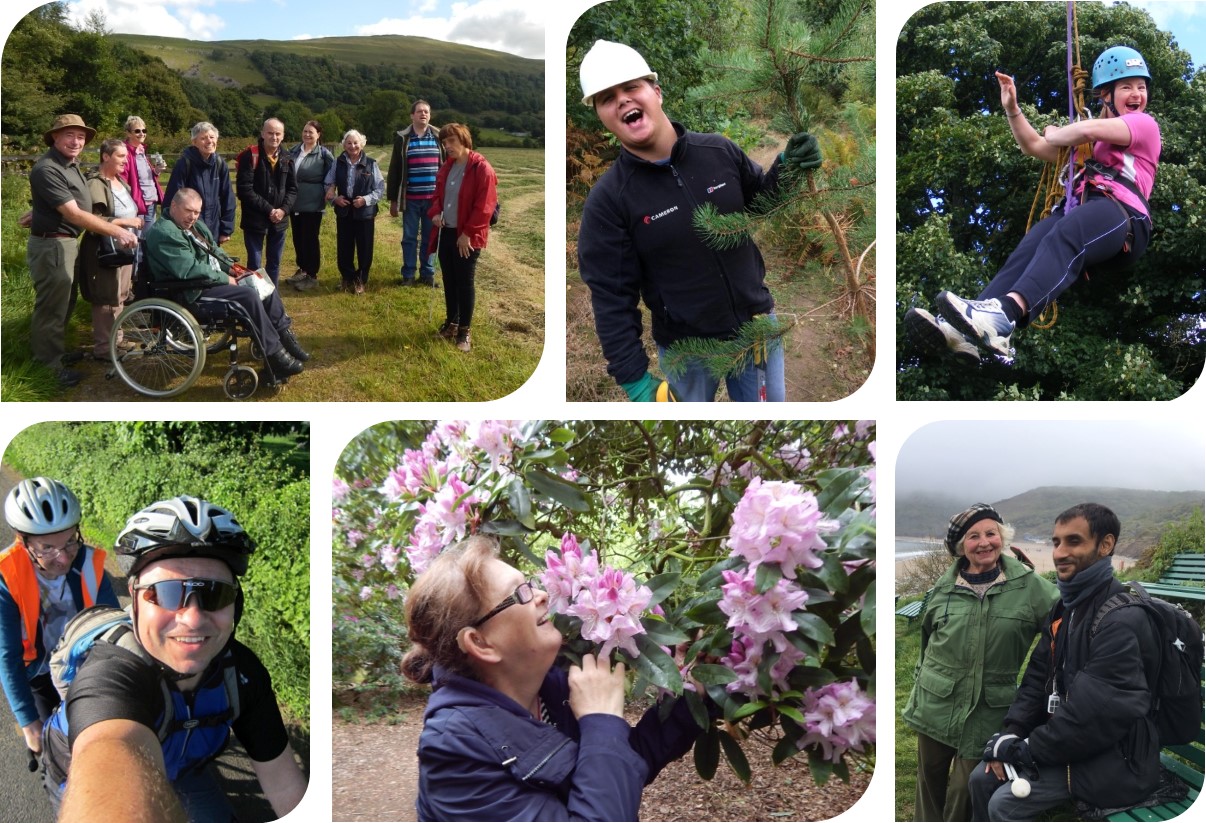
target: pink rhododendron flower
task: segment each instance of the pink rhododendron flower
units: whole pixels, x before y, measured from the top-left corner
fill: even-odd
[[[395,573],[400,555],[400,550],[392,545],[387,545],[381,548],[380,557],[381,564],[391,573]]]
[[[811,453],[807,448],[794,446],[783,446],[776,451],[774,456],[783,461],[786,466],[797,472],[801,472],[807,469],[811,465],[812,459]]]
[[[746,559],[752,568],[762,564],[779,564],[783,576],[793,581],[796,577],[796,567],[819,568],[823,561],[815,553],[827,547],[821,535],[837,530],[838,523],[823,518],[814,495],[793,483],[753,478],[735,509],[729,535],[729,544],[732,554]]]
[[[477,502],[476,496],[470,493],[468,487],[457,475],[452,475],[431,500],[419,506],[411,541],[406,550],[412,573],[417,575],[425,571],[431,560],[447,546],[464,539],[469,532],[469,526],[476,514],[473,508]]]
[[[340,502],[346,497],[350,489],[347,483],[341,479],[337,477],[333,479],[332,488],[332,498],[334,502]]]
[[[366,600],[370,598],[372,594],[372,588],[368,586],[363,586],[360,592],[359,596],[362,601]]]
[[[582,620],[581,635],[594,643],[602,643],[599,654],[608,655],[617,645],[633,657],[640,656],[634,638],[646,632],[640,621],[641,613],[647,608],[652,597],[652,591],[646,586],[636,584],[632,575],[607,566],[596,578],[584,582],[577,597],[566,613]]]
[[[855,429],[855,438],[861,440],[866,439],[871,430],[876,424],[876,420],[860,420],[856,422]]]
[[[423,451],[408,449],[404,453],[401,461],[397,467],[390,472],[382,486],[382,492],[389,501],[394,502],[404,497],[414,498],[425,492],[435,491],[442,484],[446,471],[445,465]]]
[[[391,583],[386,587],[386,595],[388,599],[393,600],[398,599],[401,595],[401,591],[395,584]]]
[[[541,575],[542,584],[549,597],[549,610],[555,613],[566,614],[569,606],[578,595],[585,581],[592,579],[598,575],[599,567],[597,553],[593,550],[585,558],[575,535],[567,532],[562,538],[560,553],[546,552],[546,569]]]
[[[758,671],[764,659],[765,653],[765,644],[745,634],[735,634],[729,655],[721,658],[721,662],[738,674],[738,679],[726,685],[726,690],[731,693],[738,693],[754,698],[774,696],[789,690],[788,676],[792,670],[805,656],[803,652],[788,643],[781,652],[769,671],[773,688],[773,695],[766,695],[758,682]]]
[[[350,529],[346,532],[345,537],[350,548],[356,548],[364,538],[364,534],[356,529]]]
[[[511,462],[515,442],[523,436],[517,421],[501,421],[487,420],[471,425],[467,433],[467,438],[473,446],[485,452],[496,469]]]
[[[370,553],[365,553],[360,559],[360,563],[365,568],[371,568],[376,561],[376,556]]]
[[[875,741],[875,703],[859,687],[856,681],[835,683],[804,693],[804,716],[806,723],[806,735],[797,743],[800,749],[813,745],[820,745],[825,759],[837,764],[848,751],[862,752]]]
[[[748,636],[757,643],[770,642],[776,651],[782,652],[790,645],[784,634],[798,628],[791,612],[801,609],[808,600],[808,594],[790,581],[782,578],[765,593],[757,593],[754,569],[748,567],[744,573],[728,570],[721,572],[726,582],[722,586],[722,597],[717,607],[730,618],[726,626],[738,634]]]

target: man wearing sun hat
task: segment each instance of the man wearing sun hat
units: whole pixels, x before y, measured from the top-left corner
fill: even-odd
[[[19,224],[31,230],[27,249],[27,261],[36,296],[31,321],[31,347],[34,358],[50,367],[62,385],[73,386],[82,379],[82,373],[66,367],[63,361],[66,324],[73,304],[73,285],[79,234],[83,230],[114,237],[123,247],[137,247],[137,235],[92,213],[92,201],[78,160],[84,147],[97,133],[77,114],[64,114],[57,117],[43,138],[49,149],[35,164],[29,176],[32,209],[20,219]]]

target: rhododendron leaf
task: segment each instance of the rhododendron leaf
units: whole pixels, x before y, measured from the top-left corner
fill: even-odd
[[[805,612],[794,612],[793,617],[796,622],[798,630],[804,635],[817,641],[824,645],[833,645],[835,641],[835,636],[831,627],[819,616]]]
[[[699,578],[696,585],[700,591],[718,589],[722,581],[722,573],[736,568],[743,565],[744,561],[738,557],[729,557],[706,570]]]
[[[761,710],[766,708],[768,704],[763,701],[753,701],[743,705],[734,712],[732,719],[737,720],[750,716]]]
[[[681,581],[682,575],[673,571],[653,576],[645,585],[652,591],[652,596],[648,606],[658,605],[677,588]]]
[[[843,761],[833,764],[833,773],[835,774],[846,783],[850,783],[849,765],[844,759]]]
[[[825,589],[813,588],[804,588],[802,589],[808,596],[807,604],[809,609],[813,609],[817,606],[824,603],[831,603],[837,601],[831,592]]]
[[[860,623],[866,636],[874,636],[875,632],[876,618],[876,585],[874,579],[867,588],[865,594],[865,600],[860,612]],[[873,667],[870,671],[874,671]]]
[[[788,718],[803,727],[806,721],[802,713],[797,709],[789,705],[783,705],[781,704],[776,707],[778,712],[783,716]]]
[[[772,763],[776,766],[791,758],[799,753],[796,743],[796,738],[788,737],[779,741],[774,748],[772,755]]]
[[[531,530],[522,523],[517,520],[509,519],[499,519],[482,523],[478,530],[482,533],[509,536],[518,536],[528,534]]]
[[[646,636],[651,640],[661,646],[673,647],[686,642],[690,639],[688,635],[665,621],[649,616],[641,618],[641,625],[645,628]]]
[[[781,566],[764,563],[758,566],[755,573],[755,584],[757,591],[761,594],[765,593],[775,586],[776,583],[783,578]]]
[[[709,727],[696,741],[694,748],[694,762],[696,770],[700,777],[706,780],[712,780],[715,775],[719,762],[719,731],[714,727]]]
[[[686,700],[691,714],[697,725],[702,729],[710,728],[711,724],[711,718],[701,696],[693,691],[684,691],[682,698]]]
[[[751,771],[749,762],[740,745],[727,731],[721,730],[719,738],[727,760],[734,772],[744,783],[749,784],[751,779]]]
[[[511,480],[508,489],[508,502],[515,519],[530,528],[534,528],[535,522],[532,515],[530,494],[522,479],[516,477]]]
[[[685,612],[685,616],[698,623],[702,624],[723,626],[728,622],[728,616],[718,608],[719,596],[719,589],[717,596],[690,607]]]
[[[534,467],[527,470],[524,475],[524,479],[539,493],[575,512],[586,512],[592,510],[591,501],[583,492],[580,487],[541,468]]]
[[[731,669],[725,666],[714,664],[697,664],[692,668],[691,672],[695,679],[706,686],[724,686],[738,679],[737,674]]]
[[[833,763],[825,759],[819,747],[810,747],[808,751],[810,769],[814,782],[818,786],[823,786],[827,783],[833,772]]]
[[[565,428],[558,428],[548,433],[547,437],[551,440],[555,442],[566,444],[573,442],[576,436],[574,432]]]
[[[833,468],[821,472],[816,476],[822,491],[817,496],[817,502],[820,509],[831,517],[836,517],[848,508],[862,492],[862,481],[865,481],[865,468]]]
[[[677,663],[657,643],[650,639],[648,635],[642,634],[634,638],[641,655],[632,660],[633,665],[639,673],[656,686],[667,689],[677,694],[681,693],[683,684]]]

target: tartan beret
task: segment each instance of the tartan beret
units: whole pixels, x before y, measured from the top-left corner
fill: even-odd
[[[992,506],[982,503],[978,503],[955,515],[950,520],[944,545],[952,556],[957,556],[956,551],[959,543],[974,524],[985,519],[991,519],[999,523],[1003,522],[1002,518]]]

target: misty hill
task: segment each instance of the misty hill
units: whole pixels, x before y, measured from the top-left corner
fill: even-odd
[[[1169,492],[1097,487],[1040,487],[1003,500],[993,501],[969,501],[964,498],[931,492],[904,495],[897,498],[895,517],[897,535],[903,536],[943,538],[951,515],[966,508],[973,502],[987,502],[994,506],[1006,521],[1016,527],[1018,540],[1036,539],[1044,541],[1049,538],[1054,517],[1065,509],[1082,502],[1096,502],[1108,506],[1118,515],[1122,525],[1117,553],[1134,558],[1155,542],[1165,525],[1185,518],[1203,507],[1204,495],[1201,491]]]

